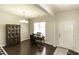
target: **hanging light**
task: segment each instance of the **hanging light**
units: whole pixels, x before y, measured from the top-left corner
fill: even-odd
[[[21,23],[28,23],[28,20],[25,16],[25,12],[23,12],[23,18],[18,21]]]
[[[19,22],[24,23],[28,23],[28,22],[25,18],[20,20],[19,21]]]

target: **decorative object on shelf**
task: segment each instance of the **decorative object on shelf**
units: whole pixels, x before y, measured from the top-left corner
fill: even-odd
[[[19,43],[20,43],[20,25],[8,24],[6,24],[6,46],[10,46],[15,45]]]
[[[20,23],[28,23],[28,18],[25,17],[25,12],[23,10],[23,15],[22,19],[19,20]]]

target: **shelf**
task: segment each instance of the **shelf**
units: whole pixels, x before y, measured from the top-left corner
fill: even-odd
[[[18,43],[20,43],[20,25],[7,24],[6,25],[6,44],[9,46],[14,45]]]

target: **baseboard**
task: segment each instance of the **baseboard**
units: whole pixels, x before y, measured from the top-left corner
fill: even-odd
[[[1,44],[0,46],[5,47],[7,45],[5,44]],[[22,42],[30,40],[29,39],[21,41]]]
[[[30,40],[31,39],[27,39],[27,40],[20,41],[23,42]]]
[[[45,41],[44,43],[52,46],[56,47],[56,45]],[[29,40],[31,39],[27,39],[22,41],[20,42],[24,42]],[[7,45],[5,44],[0,45],[3,46],[3,47]]]

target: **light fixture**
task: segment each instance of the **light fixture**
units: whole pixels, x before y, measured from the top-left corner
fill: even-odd
[[[20,23],[28,23],[28,18],[25,17],[25,12],[23,10],[23,15],[22,19],[19,20]]]

